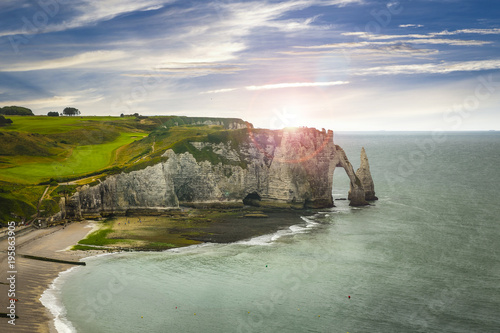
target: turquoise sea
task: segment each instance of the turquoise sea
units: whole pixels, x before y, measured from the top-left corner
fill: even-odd
[[[347,201],[336,201],[336,208],[323,210],[314,216],[304,216],[304,223],[273,234],[233,244],[211,244],[158,253],[123,253],[87,259],[87,265],[64,273],[44,295],[42,302],[58,315],[56,322],[59,332],[312,332],[360,333],[365,332],[500,332],[500,212],[499,201],[500,171],[500,132],[472,132],[447,134],[378,132],[374,133],[336,133],[335,142],[343,147],[355,168],[359,167],[359,155],[362,145],[366,148],[379,200],[369,207],[350,208]],[[342,169],[337,169],[334,178],[334,198],[347,197],[348,180]]]

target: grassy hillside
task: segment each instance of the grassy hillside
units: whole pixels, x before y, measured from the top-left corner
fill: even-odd
[[[74,146],[70,146],[66,152],[52,156],[48,158],[39,158],[32,156],[28,157],[24,156],[13,156],[10,160],[10,166],[14,162],[15,166],[1,169],[1,179],[7,181],[21,183],[39,183],[45,180],[52,178],[76,177],[99,170],[104,169],[115,162],[113,152],[119,148],[145,136],[145,134],[132,132],[134,133],[120,133],[116,139],[110,142],[105,142],[101,144]]]
[[[209,150],[198,151],[188,142],[195,141],[203,141],[216,143],[239,140],[246,136],[246,128],[238,130],[227,130],[234,123],[245,125],[240,119],[194,118],[172,116],[160,117],[57,117],[33,116],[9,116],[13,121],[12,125],[0,127],[0,223],[13,219],[30,219],[37,215],[49,215],[58,211],[59,192],[59,183],[72,182],[79,185],[94,182],[98,178],[119,172],[137,170],[159,162],[165,150],[172,149],[178,153],[189,151],[199,160],[209,160],[213,162],[226,162]],[[51,185],[42,201],[38,203],[48,185]]]
[[[11,117],[13,124],[0,129],[0,138],[2,143],[0,147],[0,180],[13,183],[30,184],[36,184],[57,177],[78,177],[107,167],[115,162],[113,152],[119,148],[141,138],[147,136],[147,132],[137,124],[136,118],[104,118],[100,119],[83,117]]]

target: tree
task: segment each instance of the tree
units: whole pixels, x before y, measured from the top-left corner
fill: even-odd
[[[58,117],[59,115],[59,113],[54,111],[49,111],[47,115],[53,117]]]
[[[14,122],[10,119],[6,119],[3,115],[0,115],[0,126],[4,126],[12,124]]]
[[[63,114],[69,116],[80,115],[80,111],[77,109],[73,107],[67,107],[63,110]]]
[[[26,107],[12,106],[6,106],[2,108],[0,108],[0,115],[34,115],[31,109],[25,108]]]

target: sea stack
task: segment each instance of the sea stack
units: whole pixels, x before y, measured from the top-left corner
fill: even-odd
[[[365,198],[365,193],[361,181],[357,176],[352,165],[349,161],[344,150],[340,146],[336,145],[336,151],[338,155],[339,161],[338,166],[343,167],[348,176],[350,180],[350,189],[348,194],[348,198],[350,201],[350,206],[362,206],[369,205]]]
[[[364,189],[365,196],[365,200],[370,201],[379,200],[375,195],[374,184],[371,174],[367,155],[363,146],[361,152],[361,157],[360,155],[361,162],[360,167],[356,170],[356,175],[359,179]]]

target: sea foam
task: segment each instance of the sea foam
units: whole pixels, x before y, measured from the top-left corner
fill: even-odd
[[[278,230],[277,232],[270,234],[259,236],[249,239],[236,242],[234,243],[239,245],[262,246],[269,246],[284,236],[289,236],[302,233],[306,233],[312,228],[316,227],[319,223],[313,221],[313,217],[303,217],[302,215],[301,219],[306,223],[305,227],[303,224],[292,225],[286,229]]]
[[[62,302],[61,297],[61,288],[65,281],[65,279],[72,271],[82,267],[73,267],[65,271],[60,272],[58,276],[52,283],[47,290],[46,289],[40,298],[41,303],[50,311],[54,318],[54,325],[58,333],[75,333],[77,332],[75,328],[72,324],[66,317],[67,312]]]

